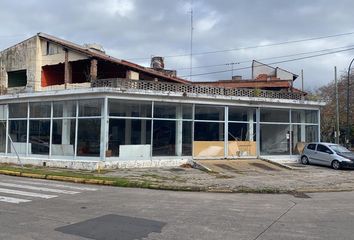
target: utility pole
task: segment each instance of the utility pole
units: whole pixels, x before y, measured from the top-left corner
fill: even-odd
[[[346,105],[347,111],[347,123],[346,139],[346,143],[347,147],[350,147],[350,135],[351,137],[350,130],[350,75],[351,67],[354,61],[354,58],[353,58],[350,63],[348,68],[347,79],[347,107]]]
[[[335,65],[334,69],[335,87],[336,106],[336,122],[335,139],[335,143],[339,144],[340,131],[339,128],[339,104],[338,87],[337,72],[337,68]]]
[[[193,29],[194,31],[193,22],[193,0],[191,0],[191,6],[190,15],[191,13],[190,20],[190,28],[191,26],[190,31],[190,81],[192,81],[192,76],[193,60]]]
[[[303,93],[304,91],[304,78],[303,69],[301,69],[301,77],[302,89],[301,89]]]

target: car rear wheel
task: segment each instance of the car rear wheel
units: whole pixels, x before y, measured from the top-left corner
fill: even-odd
[[[305,165],[308,165],[309,163],[309,161],[307,157],[306,156],[302,156],[301,159],[301,163]]]
[[[334,160],[331,165],[332,165],[332,168],[336,170],[340,169],[340,162],[336,160]]]

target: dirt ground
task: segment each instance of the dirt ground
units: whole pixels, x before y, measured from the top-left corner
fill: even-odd
[[[329,191],[349,191],[354,190],[354,170],[334,170],[329,168],[318,166],[306,166],[298,164],[292,164],[293,169],[288,169],[260,160],[211,160],[199,162],[213,171],[212,172],[202,171],[197,169],[185,167],[167,168],[124,169],[114,170],[103,175],[108,176],[117,176],[135,180],[148,181],[161,186],[170,186],[177,189],[191,187],[205,189],[208,191],[229,192],[288,192],[293,191],[306,192]]]

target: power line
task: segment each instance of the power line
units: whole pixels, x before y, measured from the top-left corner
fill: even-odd
[[[313,53],[316,53],[329,51],[346,48],[354,47],[354,45],[349,45],[345,46],[339,47],[319,50],[314,51],[304,52],[293,54],[270,57],[262,58],[257,58],[259,61],[275,59],[282,58],[297,56],[305,55]],[[227,66],[233,63],[221,63],[223,64],[218,64],[208,65],[196,66],[192,68],[207,68],[214,67]],[[238,62],[237,63],[237,64],[248,63],[253,61],[253,59],[250,59],[246,60],[242,60]],[[185,70],[189,70],[189,68],[185,67],[183,68],[175,69],[178,71]]]
[[[266,63],[268,65],[272,65],[289,62],[301,60],[306,59],[323,56],[337,53],[342,52],[354,50],[354,47],[346,49],[335,51],[327,53],[320,54],[307,56],[298,58],[290,59],[276,62]],[[192,76],[198,76],[215,74],[228,72],[232,70],[222,70],[220,71],[209,72],[203,73],[195,74]],[[242,70],[252,68],[252,67],[247,66],[249,67],[245,67],[233,69],[233,71]],[[179,76],[182,78],[187,77],[185,76]]]
[[[233,51],[237,51],[251,49],[268,47],[275,46],[290,44],[304,42],[317,40],[331,38],[339,37],[343,36],[352,35],[354,34],[354,32],[346,32],[348,33],[343,33],[331,35],[322,36],[318,37],[307,38],[294,40],[280,42],[261,45],[257,45],[244,47],[228,49],[219,50],[211,51],[199,52],[193,53],[194,56],[201,55],[211,54],[227,52]],[[181,54],[177,55],[165,55],[164,58],[185,57],[190,56],[190,54]],[[150,59],[150,57],[138,57],[136,58],[130,58],[126,60],[141,60]]]

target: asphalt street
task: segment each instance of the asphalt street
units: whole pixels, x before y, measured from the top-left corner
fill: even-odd
[[[12,240],[47,239],[74,240],[91,239],[104,240],[117,239],[122,240],[145,239],[243,239],[247,240],[266,239],[272,240],[277,239],[354,239],[354,192],[319,193],[296,196],[288,195],[233,194],[180,192],[122,188],[103,186],[87,185],[5,176],[0,175],[0,239]]]

